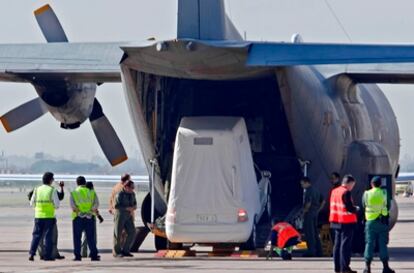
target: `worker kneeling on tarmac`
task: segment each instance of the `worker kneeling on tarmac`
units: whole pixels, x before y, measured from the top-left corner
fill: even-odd
[[[273,256],[273,251],[277,253],[284,260],[292,260],[292,251],[294,246],[300,243],[301,237],[299,233],[293,226],[286,222],[279,222],[272,227],[271,231],[266,248],[268,251],[267,259],[268,258]]]

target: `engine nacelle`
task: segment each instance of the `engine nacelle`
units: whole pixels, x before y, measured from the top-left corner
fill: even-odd
[[[56,82],[51,85],[49,81],[47,84],[37,83],[33,83],[40,98],[44,101],[47,108],[54,118],[60,122],[63,129],[74,129],[79,127],[85,120],[89,118],[93,110],[97,85],[94,83],[66,83]]]

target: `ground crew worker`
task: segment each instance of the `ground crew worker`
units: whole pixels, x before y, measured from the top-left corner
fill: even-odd
[[[109,201],[109,213],[114,215],[115,209],[114,205],[116,196],[119,192],[123,190],[124,186],[124,184],[130,180],[131,178],[129,174],[125,174],[121,176],[121,179],[112,189],[111,195]]]
[[[389,257],[387,248],[389,232],[389,218],[387,196],[385,190],[381,189],[381,178],[378,176],[374,176],[371,181],[371,189],[363,193],[363,205],[365,209],[365,217],[366,221],[365,226],[365,238],[366,242],[364,255],[366,266],[363,273],[371,273],[371,263],[373,259],[375,243],[378,242],[380,258],[383,264],[383,273],[394,273],[395,271],[390,268],[388,264]]]
[[[34,190],[30,203],[35,209],[35,222],[30,250],[29,253],[29,260],[34,261],[35,252],[44,233],[45,247],[45,251],[42,260],[49,261],[55,260],[52,256],[53,234],[53,229],[56,224],[55,211],[59,206],[59,200],[56,189],[51,186],[54,180],[53,173],[47,172],[42,176],[43,185]]]
[[[123,190],[125,183],[129,181],[131,178],[129,174],[125,174],[121,176],[121,179],[112,189],[111,195],[109,201],[109,213],[113,215],[115,214],[115,201],[117,194]],[[115,236],[115,232],[114,234],[113,241],[113,245],[112,252],[114,256],[116,256],[115,251],[115,247],[117,239]],[[121,242],[123,243],[125,242],[126,234],[124,230],[121,234]]]
[[[127,257],[134,257],[130,252],[131,247],[136,233],[134,221],[134,216],[137,205],[134,189],[134,183],[131,181],[126,182],[122,191],[117,194],[115,201],[114,233],[115,241],[114,251],[113,255],[118,258]],[[127,235],[124,242],[121,241],[121,235],[123,230],[125,230]]]
[[[269,254],[271,258],[274,250],[283,260],[292,260],[292,251],[294,246],[300,243],[300,234],[293,226],[286,222],[279,222],[273,226],[271,232],[269,240],[268,238]]]
[[[81,252],[81,256],[84,257],[88,257],[88,247],[87,243],[86,232],[83,232],[82,235],[82,244],[81,248],[82,248]],[[94,223],[94,227],[95,241],[97,241],[97,231],[96,218],[100,219],[99,220],[99,223],[102,223],[104,220],[102,216],[100,214],[98,210],[97,209],[93,217],[92,218]],[[86,181],[86,187],[92,191],[93,191],[95,192],[93,182],[88,181],[87,183]]]
[[[65,257],[61,255],[60,255],[59,251],[57,247],[58,241],[58,235],[57,222],[54,226],[52,233],[52,252],[51,257],[55,259],[65,259]],[[44,235],[46,234],[43,234],[38,247],[37,251],[39,255],[40,259],[44,260],[43,259],[44,254],[45,250],[44,241]],[[60,183],[59,181],[60,191],[57,191],[57,195],[60,202],[64,199],[64,183],[62,180]],[[30,201],[33,195],[35,189],[34,189],[28,193],[29,202]]]
[[[355,185],[356,181],[351,175],[347,175],[343,178],[341,186],[333,190],[330,199],[330,214],[329,219],[331,226],[335,231],[335,236],[333,253],[334,261],[334,268],[335,272],[348,273],[357,273],[350,268],[353,234],[357,221],[357,217],[356,212],[360,209],[353,204],[351,192]]]
[[[318,215],[321,210],[325,204],[325,202],[321,194],[313,187],[309,178],[304,176],[301,181],[301,185],[304,190],[303,197],[303,228],[308,249],[303,255],[305,257],[322,257],[322,248],[318,230]]]
[[[341,186],[340,176],[338,172],[332,172],[330,176],[330,180],[329,178],[332,188],[332,190],[340,186]]]
[[[99,204],[98,198],[94,190],[92,191],[86,187],[86,178],[80,175],[76,180],[78,186],[75,190],[71,192],[70,200],[70,204],[73,211],[72,214],[74,253],[74,261],[81,261],[81,237],[83,232],[85,232],[89,249],[90,249],[90,257],[92,261],[99,261],[100,259],[96,245],[95,234],[95,225],[93,218],[98,208]]]

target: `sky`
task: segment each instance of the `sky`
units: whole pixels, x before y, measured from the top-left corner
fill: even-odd
[[[248,40],[289,41],[293,33],[300,33],[305,41],[314,42],[392,43],[414,43],[414,18],[412,14],[414,2],[407,0],[363,0],[305,0],[228,0],[226,4],[228,13],[241,33],[245,33]],[[160,39],[170,39],[176,37],[177,0],[53,0],[49,1],[29,0],[1,0],[0,5],[0,43],[44,43],[45,41],[33,15],[33,10],[47,3],[51,4],[61,22],[70,41],[75,42],[98,41],[137,41],[153,37]],[[9,134],[0,128],[0,150],[8,154],[32,155],[40,151],[58,156],[88,160],[97,155],[103,156],[88,122],[85,122],[78,130],[68,131],[59,128],[59,124],[50,114],[46,115],[25,127]],[[127,110],[121,83],[106,83],[99,87],[97,96],[129,154],[136,157],[139,153],[138,145]],[[401,155],[414,154],[414,131],[411,122],[414,115],[414,86],[406,85],[381,85],[393,108],[399,122],[401,138]],[[0,115],[37,96],[32,85],[0,82]]]

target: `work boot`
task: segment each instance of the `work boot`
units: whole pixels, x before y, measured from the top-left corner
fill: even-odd
[[[98,255],[99,256],[91,257],[91,261],[100,261],[101,259],[102,258]]]
[[[65,256],[59,255],[55,257],[55,259],[60,260],[65,259]]]
[[[389,261],[383,261],[383,271],[381,272],[386,273],[395,273],[395,271],[390,268],[388,262]]]
[[[364,270],[363,269],[363,273],[371,273],[371,262],[366,262],[366,264],[365,262],[366,266]]]
[[[75,261],[80,261],[83,259],[81,257],[75,256],[76,257],[72,260]]]

